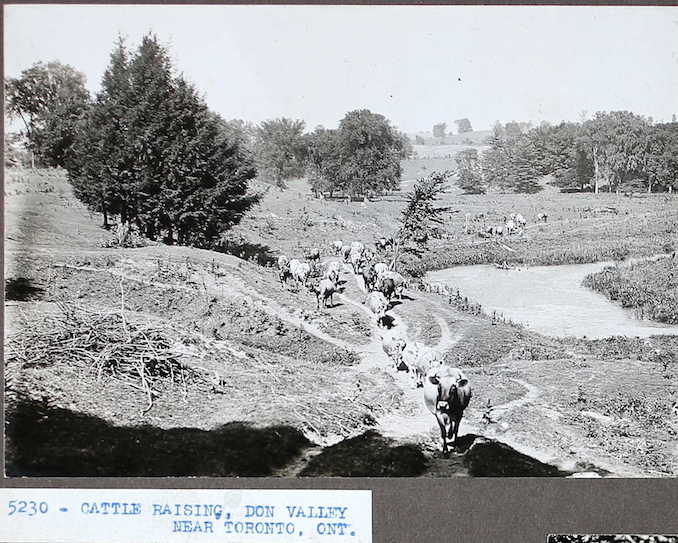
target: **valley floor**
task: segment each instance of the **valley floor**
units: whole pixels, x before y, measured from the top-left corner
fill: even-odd
[[[318,310],[314,296],[281,287],[274,269],[235,256],[196,249],[155,245],[133,249],[102,249],[98,243],[105,233],[82,207],[69,196],[65,186],[62,192],[15,194],[8,197],[5,272],[13,287],[6,303],[7,475],[84,476],[124,475],[303,476],[334,475],[373,476],[541,475],[666,476],[677,474],[676,367],[665,367],[647,353],[674,345],[675,337],[652,338],[650,347],[612,350],[595,343],[557,341],[471,312],[443,296],[412,289],[388,311],[394,318],[393,329],[440,351],[448,364],[465,368],[475,393],[461,425],[459,450],[443,458],[435,419],[424,408],[421,392],[407,373],[397,371],[381,347],[386,330],[378,327],[362,303],[366,295],[361,280],[344,267],[342,292],[330,308]],[[175,386],[174,380],[159,386],[149,410],[147,395],[114,375],[99,374],[86,364],[56,358],[34,347],[30,361],[23,355],[42,341],[35,333],[53,322],[64,322],[64,311],[122,314],[128,326],[150,325],[177,343],[207,346],[200,357],[188,348],[181,361],[205,378]],[[343,233],[370,243],[370,231]],[[302,249],[271,247],[295,255]]]

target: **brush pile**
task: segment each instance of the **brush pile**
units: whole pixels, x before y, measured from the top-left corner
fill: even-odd
[[[117,379],[146,394],[148,401],[146,412],[152,407],[154,398],[158,396],[160,388],[166,385],[185,387],[189,384],[214,382],[206,373],[187,365],[182,359],[200,357],[200,350],[207,350],[207,346],[192,340],[189,345],[182,343],[176,331],[147,322],[143,324],[128,322],[123,312],[96,312],[60,303],[59,311],[37,321],[22,323],[21,333],[8,338],[8,351],[6,363],[17,362],[23,367],[47,366],[61,363],[88,367],[98,378],[107,377]]]

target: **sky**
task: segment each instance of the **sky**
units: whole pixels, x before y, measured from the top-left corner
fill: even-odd
[[[334,128],[347,111],[364,108],[383,114],[404,132],[430,131],[433,124],[468,117],[475,129],[490,129],[496,121],[577,121],[600,110],[628,110],[665,122],[678,112],[678,7],[410,6],[255,6],[5,5],[4,10],[5,76],[14,77],[37,61],[59,60],[85,73],[89,90],[97,92],[117,34],[122,34],[134,48],[150,30],[169,48],[175,67],[200,90],[209,106],[227,119],[238,118],[254,122],[281,117],[302,118],[310,130],[319,124]]]

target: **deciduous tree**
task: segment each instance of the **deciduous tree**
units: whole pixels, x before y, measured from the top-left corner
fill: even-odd
[[[256,129],[255,142],[255,151],[257,164],[261,177],[281,188],[285,188],[289,180],[303,175],[304,169],[305,150],[303,134],[305,123],[301,120],[296,120],[285,118],[263,121]]]
[[[89,105],[90,96],[85,86],[85,76],[72,67],[58,62],[39,62],[22,72],[18,78],[8,78],[5,82],[5,96],[8,115],[20,118],[24,125],[27,148],[39,164],[47,166],[64,166],[69,157],[70,150],[75,137],[75,127]]]

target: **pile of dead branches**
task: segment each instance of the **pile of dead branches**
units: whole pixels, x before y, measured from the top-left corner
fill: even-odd
[[[105,377],[114,378],[146,394],[148,401],[146,411],[150,409],[162,386],[181,386],[185,391],[188,384],[213,382],[207,373],[186,364],[182,359],[200,355],[199,351],[208,347],[192,341],[188,348],[180,340],[175,331],[151,322],[137,323],[128,322],[123,312],[96,312],[61,303],[58,312],[46,316],[38,321],[23,323],[21,333],[9,337],[7,363],[18,362],[24,367],[53,365],[61,363],[89,367],[99,380]]]

